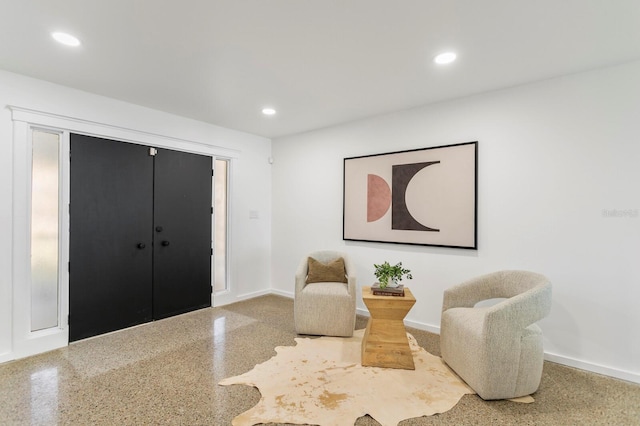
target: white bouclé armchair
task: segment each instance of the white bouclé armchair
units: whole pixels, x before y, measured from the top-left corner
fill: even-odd
[[[515,398],[531,394],[538,389],[542,377],[543,359],[542,331],[535,323],[549,314],[551,307],[551,283],[543,275],[526,271],[500,271],[475,278],[446,290],[443,299],[440,342],[442,358],[480,397],[486,400]],[[492,306],[475,306],[480,300],[505,298]]]
[[[349,337],[353,335],[356,315],[356,277],[355,266],[346,253],[335,251],[316,251],[302,258],[295,276],[294,318],[296,333],[301,334]],[[340,277],[342,282],[334,281],[307,283],[309,257],[325,265],[340,258],[344,259],[344,276]]]

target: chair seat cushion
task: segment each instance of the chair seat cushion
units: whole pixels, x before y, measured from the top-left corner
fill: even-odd
[[[333,296],[350,297],[347,286],[343,283],[339,282],[323,282],[317,284],[307,285],[303,288],[302,293],[306,295],[318,295]]]

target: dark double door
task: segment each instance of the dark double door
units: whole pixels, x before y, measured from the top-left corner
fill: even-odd
[[[83,135],[71,134],[70,234],[69,340],[73,341],[190,311],[211,305],[211,261],[212,157],[107,140]]]

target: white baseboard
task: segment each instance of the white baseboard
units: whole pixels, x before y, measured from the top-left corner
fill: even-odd
[[[11,352],[3,352],[5,353],[0,354],[0,364],[11,361],[15,360],[15,355]]]
[[[545,360],[571,367],[611,377],[623,380],[640,384],[640,374],[605,366],[600,365],[556,354],[545,352]]]
[[[285,291],[276,289],[272,289],[271,292],[271,294],[282,296],[293,299],[294,297],[294,293],[289,291]]]
[[[369,312],[366,310],[360,308],[356,308],[356,314],[369,317]]]
[[[232,292],[226,291],[213,295],[213,302],[212,307],[220,307],[246,300],[266,295],[274,293],[270,289],[253,292],[238,295],[234,295]]]
[[[238,302],[258,297],[274,293],[272,290],[268,289],[266,290],[262,290],[254,292],[242,294],[236,296],[233,302]]]
[[[410,327],[430,332],[436,334],[440,335],[440,327],[435,326],[424,323],[409,320],[405,320],[405,324]]]

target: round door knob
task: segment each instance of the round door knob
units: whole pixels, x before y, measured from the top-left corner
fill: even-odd
[[[155,232],[161,232],[163,231],[163,227],[161,226],[156,226],[155,230],[157,231]]]
[[[169,246],[170,242],[165,240],[166,241],[162,241],[161,244],[163,246]]]
[[[138,249],[143,249],[147,246],[143,243],[138,243],[137,246]]]

